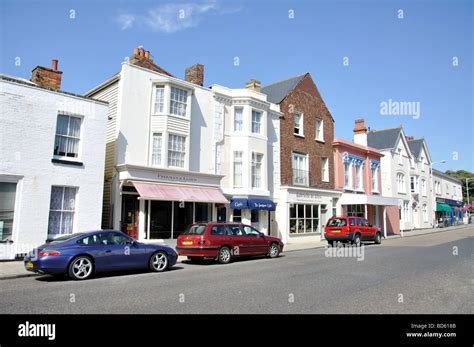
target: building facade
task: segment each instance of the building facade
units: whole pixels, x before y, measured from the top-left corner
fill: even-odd
[[[365,127],[364,120],[356,120],[354,132],[354,143],[340,139],[334,139],[333,143],[334,151],[335,175],[335,188],[344,191],[340,199],[342,215],[364,217],[372,224],[380,228],[385,236],[399,233],[399,216],[396,209],[398,206],[398,199],[391,197],[382,196],[381,169],[381,159],[383,156],[381,152],[374,148],[368,147],[364,141],[367,129]]]
[[[105,149],[105,138],[107,114],[107,103],[60,91],[62,73],[57,68],[57,60],[53,60],[53,66],[49,68],[38,66],[33,71],[31,81],[16,77],[0,76],[0,139],[0,259],[13,259],[22,255],[46,241],[62,235],[80,231],[99,229],[101,225],[102,206],[101,201],[102,195]]]
[[[431,174],[431,167],[432,161],[429,153],[427,144],[424,138],[420,138],[416,139],[408,135],[407,140],[412,156],[410,163],[410,191],[412,199],[411,203],[413,223],[413,229],[433,228],[435,224],[435,220],[433,202],[433,194]]]
[[[219,134],[217,140],[216,155],[218,159],[218,171],[223,177],[221,183],[222,190],[230,202],[226,216],[227,220],[249,224],[257,228],[266,235],[277,231],[275,216],[276,203],[274,199],[278,198],[279,188],[279,158],[280,139],[279,126],[281,114],[278,106],[268,101],[266,95],[260,92],[260,82],[256,80],[250,80],[243,89],[230,89],[215,84],[211,87],[215,105],[223,111],[223,124],[216,129]]]
[[[85,94],[111,103],[108,118],[107,147],[104,193],[104,213],[103,226],[122,230],[138,240],[175,239],[192,222],[225,219],[227,201],[220,188],[222,175],[218,174],[219,161],[215,154],[216,144],[221,141],[218,127],[223,125],[223,106],[215,103],[211,89],[202,87],[204,67],[198,63],[187,70],[185,80],[178,79],[154,63],[148,51],[136,48],[127,62],[122,63],[121,72]]]
[[[337,214],[338,201],[343,191],[335,190],[334,179],[334,158],[332,150],[332,143],[334,136],[334,121],[321,96],[310,74],[306,73],[302,75],[268,85],[262,88],[261,93],[268,95],[268,101],[278,105],[283,115],[280,121],[280,147],[279,151],[280,173],[280,185],[275,186],[275,199],[277,203],[276,210],[278,230],[274,235],[281,237],[285,243],[318,240],[322,239],[326,222],[331,216]]]
[[[440,171],[433,169],[433,179],[432,177],[434,194],[433,201],[433,212],[435,216],[435,226],[439,227],[460,224],[468,224],[468,209],[463,202],[462,189],[462,182]]]
[[[398,207],[389,207],[390,213],[398,213],[400,221],[400,230],[413,230],[412,199],[410,191],[410,173],[412,157],[411,151],[401,126],[396,128],[380,130],[372,130],[367,132],[367,142],[368,146],[378,149],[383,155],[381,159],[381,171],[382,195],[395,198],[399,201]]]

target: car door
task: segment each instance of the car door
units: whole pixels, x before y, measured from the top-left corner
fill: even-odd
[[[247,251],[245,242],[244,233],[240,226],[241,225],[226,225],[226,231],[227,239],[231,247],[232,255],[236,256],[245,255]]]
[[[361,239],[363,239],[365,234],[365,227],[363,223],[363,219],[358,217],[357,219],[356,217],[356,226],[357,226],[356,230],[360,231]]]
[[[265,254],[268,252],[267,245],[266,241],[262,233],[261,233],[251,226],[243,225],[242,227],[245,234],[245,245],[248,251],[248,254]]]
[[[366,227],[365,238],[367,240],[373,240],[376,228],[377,227],[372,226],[368,220],[364,219],[365,229]]]
[[[138,243],[133,243],[132,239],[119,232],[109,232],[100,234],[101,244],[107,258],[108,268],[116,270],[138,268],[144,267],[145,248],[140,247]]]

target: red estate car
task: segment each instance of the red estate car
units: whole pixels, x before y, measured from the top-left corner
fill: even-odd
[[[254,228],[250,226],[238,223],[208,222],[210,223],[198,223],[190,225],[185,232],[178,237],[176,250],[179,255],[186,256],[192,261],[202,260],[204,258],[213,258],[217,260],[222,264],[229,263],[233,257],[240,256],[266,255],[271,258],[277,257],[283,249],[283,242],[278,238],[265,235]]]
[[[330,245],[337,241],[346,242],[350,242],[358,246],[361,244],[361,241],[373,241],[377,244],[381,244],[381,232],[379,228],[370,224],[365,218],[357,217],[334,217],[330,218],[325,228],[325,237],[329,244]]]

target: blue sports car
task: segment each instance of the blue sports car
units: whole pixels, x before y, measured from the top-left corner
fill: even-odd
[[[94,273],[117,270],[140,269],[149,269],[155,272],[162,272],[176,264],[178,255],[172,248],[165,246],[140,243],[119,231],[111,230],[100,230],[84,233],[76,233],[60,237],[37,248],[25,257],[24,262],[26,270],[39,273],[57,275],[67,274],[71,278],[77,280],[84,280],[90,278]]]

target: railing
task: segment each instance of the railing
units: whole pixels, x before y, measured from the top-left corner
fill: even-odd
[[[309,171],[307,170],[293,169],[293,183],[294,185],[305,186],[309,186]]]

